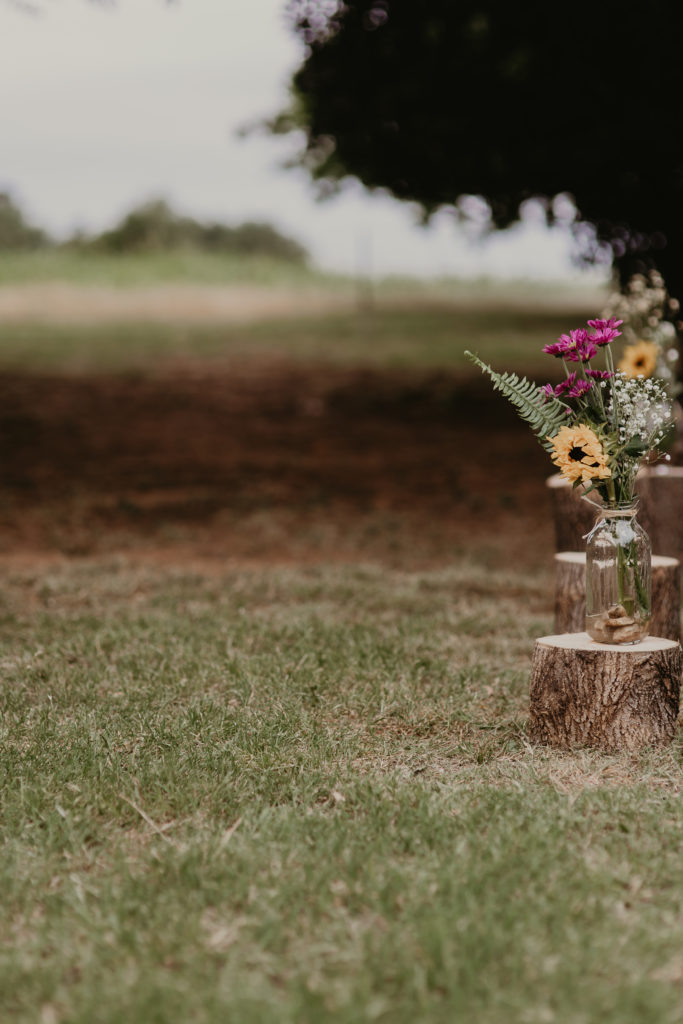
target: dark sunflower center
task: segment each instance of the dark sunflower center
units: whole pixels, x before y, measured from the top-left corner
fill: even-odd
[[[580,461],[586,456],[586,452],[580,447],[575,446],[569,451],[568,455],[569,459],[573,461]]]
[[[644,358],[645,357],[641,357],[635,360],[635,364],[638,368],[643,366],[645,361]]]

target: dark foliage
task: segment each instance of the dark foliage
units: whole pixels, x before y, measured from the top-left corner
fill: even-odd
[[[47,244],[48,239],[45,233],[28,222],[20,208],[8,193],[0,192],[0,251],[5,251],[35,249]]]
[[[657,265],[673,293],[683,297],[683,170],[678,109],[683,91],[683,63],[680,57],[683,6],[676,0],[652,0],[648,5],[576,0],[569,5],[501,0],[347,0],[292,0],[289,5],[297,30],[307,43],[307,56],[294,77],[293,106],[272,124],[276,131],[303,128],[308,139],[302,159],[324,190],[347,174],[422,205],[427,214],[467,193],[486,197],[496,226],[507,227],[517,216],[520,202],[531,196],[572,195],[583,220],[595,226],[598,239],[610,243],[622,276]],[[593,234],[584,232],[583,255],[590,260]]]
[[[115,253],[144,252],[184,248],[243,255],[260,255],[301,263],[308,259],[307,251],[296,241],[282,234],[268,223],[248,222],[233,227],[220,223],[205,223],[178,214],[163,200],[154,200],[132,210],[112,229],[92,238],[73,240],[81,247],[92,247]]]

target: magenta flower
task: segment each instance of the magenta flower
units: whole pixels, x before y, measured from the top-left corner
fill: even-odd
[[[623,333],[616,329],[624,322],[613,317],[607,320],[601,319],[588,320],[588,325],[593,328],[595,333],[589,336],[591,341],[598,346],[603,346],[609,344]]]
[[[624,322],[613,317],[607,320],[599,319],[587,320],[588,326],[595,328],[597,330],[605,330],[607,329],[612,330],[618,328]]]
[[[597,348],[588,335],[585,329],[571,330],[569,340],[565,334],[562,338],[569,341],[570,347],[566,357],[571,361],[577,361],[586,362],[595,356],[597,352]]]
[[[603,346],[609,344],[623,333],[613,328],[605,328],[596,331],[590,338],[597,346]]]
[[[593,387],[593,382],[588,380],[577,380],[573,387],[569,390],[568,395],[569,398],[577,398],[583,395]]]
[[[553,393],[555,397],[560,397],[564,392],[568,391],[575,384],[577,377],[577,373],[572,371],[566,378],[566,379],[556,386]]]
[[[543,347],[543,351],[544,353],[559,357],[565,357],[567,348],[564,342],[561,340],[556,343],[549,344]]]
[[[597,347],[584,328],[571,330],[569,335],[563,334],[556,343],[547,345],[543,348],[543,352],[574,362],[586,362],[595,356],[597,352]]]
[[[599,370],[587,369],[586,372],[587,376],[600,381],[606,380],[615,375],[611,372],[606,370]]]
[[[555,396],[555,392],[552,383],[547,383],[539,388],[539,391],[546,401]]]

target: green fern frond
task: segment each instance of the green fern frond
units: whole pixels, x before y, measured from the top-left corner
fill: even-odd
[[[555,398],[546,399],[541,393],[537,384],[510,372],[498,373],[472,353],[466,350],[465,355],[491,378],[495,390],[499,390],[515,407],[520,417],[529,424],[545,449],[552,450],[552,445],[546,438],[554,436],[567,421],[566,413],[567,407]]]

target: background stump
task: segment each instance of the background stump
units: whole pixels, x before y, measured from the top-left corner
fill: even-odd
[[[644,467],[638,474],[635,490],[640,500],[638,520],[649,535],[653,552],[683,561],[683,467],[661,464]],[[582,498],[580,490],[574,488],[558,473],[547,478],[546,483],[549,490],[554,521],[556,542],[556,551],[579,551],[585,547],[584,537],[594,526],[600,511]]]
[[[579,490],[573,488],[561,474],[556,473],[546,479],[551,501],[555,531],[556,552],[579,551],[585,548],[585,536],[595,525],[599,510],[582,498]]]
[[[567,750],[577,746],[588,746],[608,751],[637,750],[650,745],[659,746],[670,743],[674,737],[678,712],[682,658],[680,645],[672,641],[652,636],[636,645],[623,647],[596,643],[585,632],[543,637],[536,641],[532,663],[530,695],[530,737],[534,741]]]
[[[645,468],[639,475],[636,489],[640,495],[643,515],[638,514],[638,519],[649,534],[654,552],[683,560],[683,467],[661,464]]]
[[[584,632],[585,627],[585,571],[586,557],[585,552],[567,551],[555,554],[555,610],[554,629],[557,634]],[[655,555],[652,559],[652,615],[649,631],[651,635],[679,642],[681,638],[680,599],[680,564],[677,559]]]

